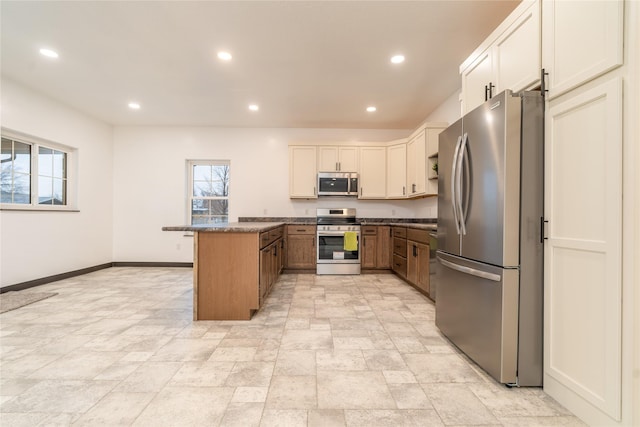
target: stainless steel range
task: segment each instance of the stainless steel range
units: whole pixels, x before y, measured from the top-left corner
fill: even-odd
[[[356,210],[352,208],[339,209],[317,208],[317,274],[360,274],[361,265],[360,252],[360,227],[356,219]]]

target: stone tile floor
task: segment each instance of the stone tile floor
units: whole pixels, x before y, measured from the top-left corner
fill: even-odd
[[[329,276],[282,275],[262,309],[251,321],[192,321],[192,269],[180,268],[112,268],[38,287],[32,291],[55,291],[59,295],[0,315],[0,426],[70,425],[79,426],[427,426],[583,426],[581,422],[539,388],[509,389],[495,382],[444,339],[434,324],[435,304],[393,275]]]

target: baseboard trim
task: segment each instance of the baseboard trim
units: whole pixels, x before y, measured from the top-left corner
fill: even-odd
[[[70,278],[86,274],[100,270],[113,267],[185,267],[192,268],[194,263],[186,262],[111,262],[94,266],[68,272],[58,274],[2,287],[0,289],[0,293],[3,293],[11,291],[18,291]]]
[[[26,289],[73,277],[112,267],[112,263],[107,263],[72,271],[58,274],[11,285],[0,288],[0,293],[3,293],[11,291],[17,291]]]
[[[180,267],[193,268],[193,262],[113,262],[112,265],[114,267]]]

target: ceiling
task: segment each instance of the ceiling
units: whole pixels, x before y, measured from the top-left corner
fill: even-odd
[[[409,129],[417,126],[438,106],[460,88],[459,66],[520,1],[198,1],[54,1],[38,2],[0,1],[1,75],[113,125]],[[57,59],[46,58],[38,53],[44,46],[60,53]],[[234,58],[226,63],[215,56],[220,49],[230,52]],[[403,64],[391,64],[390,57],[400,52],[407,58]],[[136,100],[142,107],[134,112],[126,104]],[[259,112],[248,111],[249,103],[259,104]],[[364,110],[371,104],[378,108],[373,114]]]

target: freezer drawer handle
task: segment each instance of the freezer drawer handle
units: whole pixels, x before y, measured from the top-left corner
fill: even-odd
[[[502,281],[501,280],[501,276],[496,274],[486,272],[468,267],[462,266],[445,260],[438,256],[437,260],[445,266],[463,273],[498,282]]]

